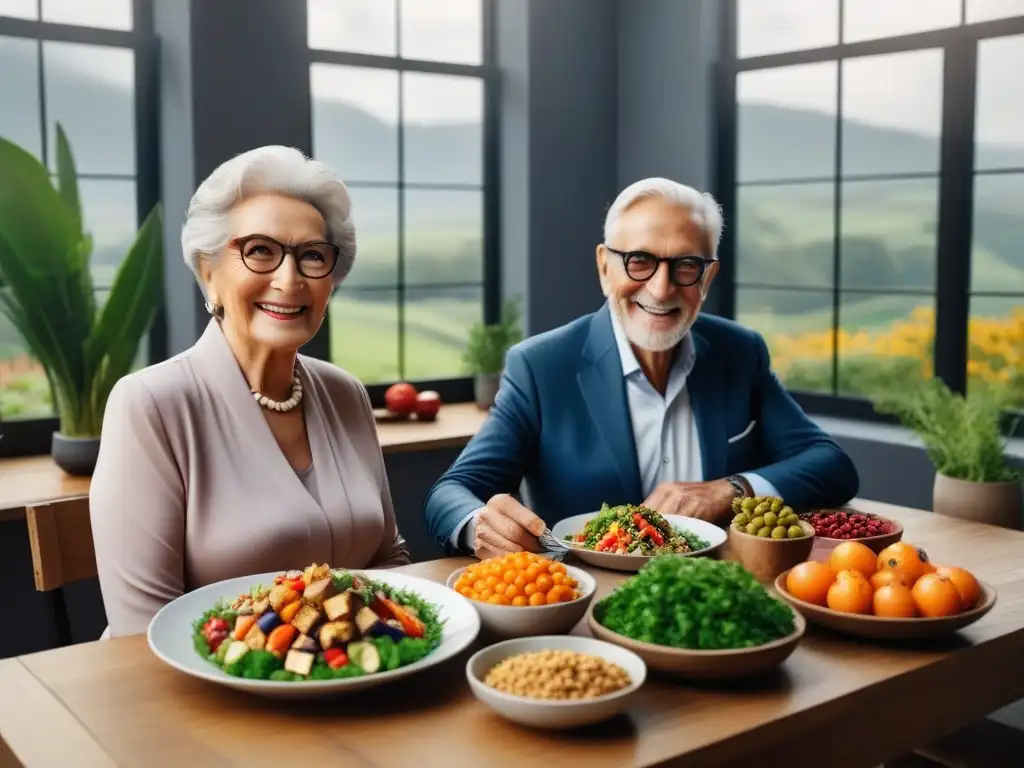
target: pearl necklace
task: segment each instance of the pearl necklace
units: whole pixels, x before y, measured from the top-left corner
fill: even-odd
[[[260,406],[272,410],[283,413],[289,412],[298,406],[301,402],[303,398],[303,387],[301,383],[297,368],[293,377],[293,383],[291,395],[287,400],[279,402],[272,399],[256,391],[251,389],[254,398]]]

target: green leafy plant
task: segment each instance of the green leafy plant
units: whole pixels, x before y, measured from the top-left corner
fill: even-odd
[[[920,437],[933,464],[938,472],[949,477],[977,483],[1014,481],[1020,477],[1020,473],[1009,465],[1005,452],[1006,441],[1000,431],[1002,399],[983,395],[964,396],[953,392],[939,379],[930,379],[904,393],[877,400],[874,407],[879,413],[893,415]]]
[[[7,317],[45,371],[63,436],[98,437],[107,399],[116,381],[131,371],[140,342],[152,322],[161,299],[163,267],[161,214],[159,204],[150,211],[118,269],[106,303],[98,310],[90,267],[92,237],[84,230],[76,170],[71,149],[61,125],[57,126],[55,186],[47,169],[37,158],[12,142],[0,139],[0,313]]]
[[[510,299],[505,303],[500,322],[488,325],[477,323],[471,327],[466,348],[463,355],[463,362],[472,374],[497,374],[502,371],[506,354],[509,348],[524,338],[520,323],[521,317],[520,303],[518,299]]]

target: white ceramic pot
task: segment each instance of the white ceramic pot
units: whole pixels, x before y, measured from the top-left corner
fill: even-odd
[[[480,408],[489,409],[494,403],[500,385],[501,373],[495,373],[493,374],[476,374],[474,381],[474,395],[476,403]]]
[[[1020,481],[979,483],[962,480],[936,473],[933,491],[933,512],[943,515],[1017,530],[1022,528],[1022,507],[1024,503],[1024,495]]]

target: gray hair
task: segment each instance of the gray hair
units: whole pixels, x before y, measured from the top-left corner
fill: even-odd
[[[227,245],[230,237],[228,221],[232,208],[239,202],[257,194],[272,193],[303,200],[316,208],[324,218],[327,240],[340,248],[339,259],[331,278],[336,286],[348,275],[354,262],[356,251],[355,229],[351,215],[351,200],[346,186],[325,163],[310,159],[297,149],[281,146],[265,146],[237,155],[218,166],[200,185],[189,203],[181,237],[183,256],[187,264],[199,280],[198,264],[200,257],[216,255]]]
[[[710,258],[716,258],[724,223],[722,209],[710,193],[702,193],[693,188],[665,178],[654,177],[638,181],[625,188],[617,197],[609,209],[604,223],[604,236],[606,243],[614,223],[632,207],[643,200],[658,197],[666,200],[688,210],[693,221],[704,230],[707,235],[711,250]]]

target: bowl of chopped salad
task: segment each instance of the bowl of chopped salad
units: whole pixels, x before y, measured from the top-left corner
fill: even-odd
[[[725,543],[728,537],[727,532],[714,524],[698,519],[672,515],[664,516],[652,509],[631,505],[610,506],[604,503],[599,512],[573,516],[558,522],[552,529],[552,534],[570,547],[574,555],[586,562],[596,566],[620,571],[637,572],[652,558],[663,555],[694,556],[709,555]]]
[[[352,571],[314,564],[304,570],[265,574],[222,581],[185,594],[164,607],[151,621],[147,634],[150,647],[158,658],[184,673],[222,685],[270,697],[303,698],[357,691],[414,674],[455,656],[473,642],[480,629],[479,615],[466,598],[440,584],[389,570]]]

